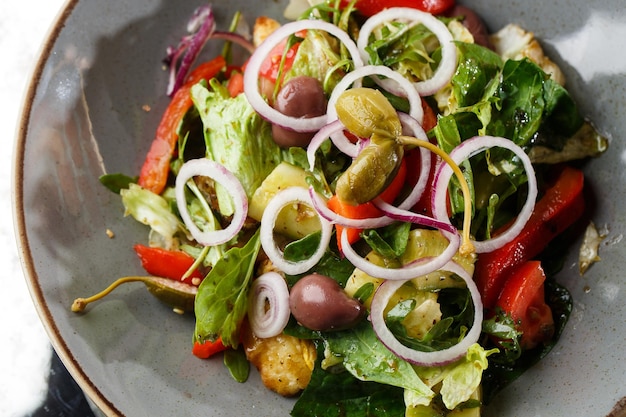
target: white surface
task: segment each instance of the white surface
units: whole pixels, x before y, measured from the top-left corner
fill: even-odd
[[[2,304],[4,313],[0,322],[0,330],[3,341],[0,357],[0,416],[23,416],[38,406],[45,396],[45,379],[47,375],[51,353],[51,348],[46,334],[40,322],[29,294],[19,261],[15,241],[12,218],[11,192],[12,182],[11,176],[14,141],[23,96],[42,44],[64,1],[60,0],[23,0],[16,2],[0,1],[0,48],[3,60],[0,72],[0,129],[4,150],[0,155],[0,245],[3,249],[0,253],[0,262],[3,272]]]

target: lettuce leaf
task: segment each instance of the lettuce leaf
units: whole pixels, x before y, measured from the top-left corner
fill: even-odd
[[[160,246],[169,249],[173,246],[174,235],[180,230],[184,230],[184,226],[180,220],[171,209],[169,203],[165,198],[150,191],[134,183],[130,183],[126,189],[121,189],[120,193],[125,210],[125,215],[131,215],[135,220],[151,227],[151,241],[158,240]]]
[[[212,80],[210,89],[202,83],[196,84],[191,90],[192,99],[200,115],[204,128],[207,157],[221,164],[235,175],[242,184],[248,198],[250,198],[266,176],[282,161],[281,149],[274,143],[271,133],[271,126],[256,113],[243,94],[231,98],[226,88],[216,81]],[[233,214],[233,208],[227,192],[217,185],[216,190],[221,213],[227,216]]]

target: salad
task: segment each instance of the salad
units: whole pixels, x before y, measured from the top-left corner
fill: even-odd
[[[126,213],[147,226],[148,238],[133,247],[148,275],[122,277],[98,295],[77,299],[71,309],[78,312],[122,283],[139,281],[176,311],[194,313],[191,353],[207,360],[221,355],[233,378],[244,383],[255,366],[266,386],[280,395],[298,397],[291,415],[476,416],[497,392],[548,353],[558,339],[572,306],[568,292],[552,278],[560,267],[562,241],[570,240],[584,212],[584,178],[578,161],[601,154],[608,143],[579,113],[558,66],[545,56],[533,34],[512,24],[491,35],[473,11],[448,0],[417,2],[398,0],[327,0],[314,5],[290,3],[291,22],[283,23],[259,16],[249,37],[243,14],[234,15],[229,31],[218,31],[210,4],[196,9],[189,25],[190,34],[166,52],[171,78],[166,92],[171,98],[138,177],[108,173],[100,181],[121,196]],[[207,42],[225,42],[221,54],[206,58],[202,52]],[[583,270],[596,260],[593,243],[586,247]],[[250,54],[243,63],[233,58],[241,47]]]

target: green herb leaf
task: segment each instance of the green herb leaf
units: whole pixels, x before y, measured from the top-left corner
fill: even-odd
[[[137,177],[130,177],[124,174],[118,173],[114,174],[106,174],[99,177],[99,181],[112,192],[119,194],[122,189],[127,189],[131,183],[136,183],[138,179]]]
[[[194,340],[202,342],[206,340],[214,341],[221,335],[224,345],[236,348],[239,342],[240,325],[246,315],[248,292],[256,259],[260,249],[259,231],[258,230],[243,248],[236,247],[232,248],[217,262],[198,288],[195,304],[196,326],[195,324]]]
[[[421,398],[430,400],[434,394],[417,375],[411,365],[398,357],[383,345],[376,335],[370,323],[364,322],[349,330],[329,334],[326,340],[328,349],[332,354],[343,358],[344,367],[354,376],[363,381],[372,381],[399,387],[412,391]]]
[[[246,357],[244,350],[241,347],[236,349],[226,349],[224,352],[224,363],[234,380],[241,383],[246,382],[249,376],[250,370],[250,364]]]

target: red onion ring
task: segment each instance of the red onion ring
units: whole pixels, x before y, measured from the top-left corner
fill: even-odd
[[[311,141],[307,147],[307,158],[309,165],[309,169],[312,173],[315,167],[315,163],[316,153],[319,148],[322,144],[326,140],[333,134],[342,131],[344,128],[343,124],[338,120],[334,121],[322,127],[313,137]],[[354,157],[357,155],[347,155]]]
[[[357,44],[364,62],[368,62],[368,55],[365,49],[369,43],[370,36],[376,27],[393,20],[411,21],[417,24],[421,23],[425,26],[438,38],[441,48],[442,57],[438,67],[431,79],[413,83],[414,88],[423,96],[431,95],[446,86],[456,71],[457,63],[457,50],[450,32],[444,23],[432,15],[413,8],[397,7],[386,9],[369,18],[360,29]],[[390,91],[394,91],[396,87],[394,81],[375,79],[378,84]]]
[[[252,282],[250,290],[248,310],[248,317],[251,328],[254,334],[260,338],[267,338],[275,336],[281,333],[286,326],[290,318],[289,297],[289,291],[286,283],[283,277],[279,273],[271,271],[264,274],[258,277]]]
[[[399,280],[395,281],[388,280],[381,284],[374,295],[371,303],[370,318],[373,328],[381,342],[396,355],[407,361],[420,366],[441,366],[455,361],[464,356],[471,345],[478,342],[482,330],[483,308],[479,291],[471,277],[463,268],[451,260],[439,270],[453,272],[464,280],[471,295],[474,307],[474,315],[473,324],[463,339],[455,345],[449,348],[437,351],[425,352],[412,349],[404,345],[394,336],[385,323],[384,312],[390,299],[394,294],[406,281]]]
[[[253,107],[262,117],[279,126],[298,132],[311,132],[317,130],[326,124],[326,115],[309,118],[294,117],[283,114],[269,105],[260,94],[258,82],[260,69],[264,61],[273,48],[290,35],[305,30],[319,30],[326,31],[340,40],[351,55],[354,67],[359,69],[363,64],[358,49],[347,33],[330,23],[319,20],[300,20],[285,24],[268,36],[249,59],[244,72],[244,92],[248,100]]]
[[[394,80],[403,91],[402,97],[406,97],[409,101],[410,109],[409,115],[421,124],[423,117],[423,110],[419,93],[413,87],[412,83],[395,71],[386,66],[374,65],[365,65],[345,75],[333,90],[328,102],[328,109],[327,114],[329,123],[338,118],[335,106],[339,96],[358,80],[375,75],[381,75],[387,78]]]
[[[307,271],[316,265],[323,256],[329,244],[332,233],[332,225],[321,216],[319,218],[321,229],[321,238],[319,246],[313,255],[308,259],[298,262],[294,262],[286,260],[282,251],[278,248],[274,239],[274,229],[277,217],[281,210],[288,205],[302,203],[312,207],[313,205],[310,198],[308,189],[300,187],[290,187],[276,193],[270,201],[265,209],[261,220],[260,233],[261,244],[267,256],[278,269],[289,275],[297,275]]]
[[[501,247],[516,237],[520,232],[532,214],[537,195],[537,184],[534,169],[528,156],[523,149],[510,140],[502,137],[478,136],[462,142],[450,153],[450,157],[458,164],[487,149],[494,147],[501,147],[512,151],[521,161],[527,174],[528,180],[528,193],[526,201],[513,224],[503,233],[494,238],[483,241],[473,241],[474,246],[477,253],[489,252]],[[435,176],[434,185],[435,189],[432,199],[433,213],[434,217],[442,221],[449,221],[447,209],[446,194],[448,184],[452,175],[452,169],[446,164],[442,164]]]
[[[389,268],[376,265],[356,253],[348,240],[346,231],[343,229],[340,236],[343,254],[356,268],[375,278],[382,278],[390,281],[407,280],[433,272],[437,270],[450,261],[457,252],[460,245],[460,237],[458,233],[448,233],[442,230],[442,233],[450,242],[446,249],[436,257],[420,259],[411,263],[398,268]],[[419,223],[422,219],[414,219]]]
[[[421,197],[427,186],[431,167],[430,151],[420,146],[420,170],[418,179],[415,185],[403,202],[398,205],[398,208],[407,210],[415,206]],[[398,113],[404,128],[409,130],[416,139],[428,141],[428,137],[421,124],[415,119],[404,113]]]
[[[189,160],[182,166],[176,178],[175,189],[175,195],[179,212],[187,228],[198,243],[207,246],[214,246],[227,242],[239,233],[247,217],[248,203],[246,194],[240,182],[232,173],[219,163],[206,158]],[[187,207],[185,188],[187,181],[195,176],[203,176],[211,178],[222,186],[231,196],[235,208],[231,222],[225,229],[213,231],[201,231],[192,220]]]
[[[194,34],[183,38],[176,48],[168,48],[168,58],[170,69],[170,76],[167,91],[167,96],[172,96],[182,85],[193,64],[197,58],[206,42],[211,37],[215,30],[215,19],[210,5],[205,5],[197,8],[194,13],[188,24],[188,31]],[[178,58],[184,54],[179,68],[176,72],[176,66]]]

